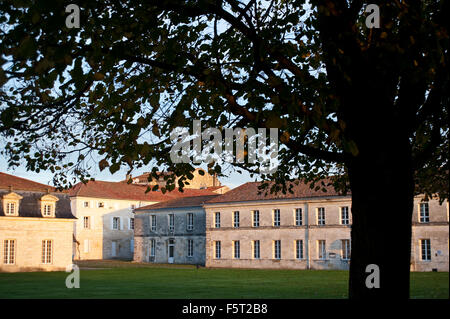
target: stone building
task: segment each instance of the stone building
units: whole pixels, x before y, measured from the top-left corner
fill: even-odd
[[[73,226],[76,218],[71,214],[70,200],[68,194],[56,191],[55,188],[11,175],[0,172],[0,271],[7,272],[32,271],[60,271],[72,264]]]
[[[123,182],[90,181],[85,184],[79,183],[70,190],[70,194],[73,214],[78,218],[74,230],[76,241],[74,245],[74,254],[76,260],[97,259],[132,259],[134,251],[134,226],[135,222],[133,210],[140,207],[161,202],[180,197],[193,196],[204,194],[204,190],[187,189],[183,193],[176,190],[164,194],[159,191],[153,191],[146,193],[147,185],[131,184]]]
[[[294,194],[258,194],[259,183],[246,183],[221,196],[216,197],[204,204],[206,215],[206,267],[269,268],[324,269],[348,269],[350,263],[351,196],[339,196],[332,187],[327,187],[327,192],[311,190],[308,185],[300,184],[293,188]],[[411,267],[412,271],[429,271],[435,269],[439,271],[449,271],[448,257],[448,201],[441,206],[436,199],[421,203],[421,197],[416,197],[414,208]]]
[[[193,180],[187,180],[188,184],[184,185],[186,189],[208,189],[215,192],[221,194],[230,189],[226,186],[222,185],[217,176],[210,175],[208,172],[198,167],[193,173]],[[128,176],[125,182],[131,179],[133,184],[148,185],[152,186],[155,185],[159,185],[160,187],[164,187],[166,183],[163,177],[171,173],[165,172],[158,172],[159,176],[159,179],[150,181],[148,180],[150,173],[145,173],[136,177]],[[178,179],[177,177],[174,182],[177,183]],[[199,172],[202,171],[203,175]]]
[[[205,212],[202,206],[204,202],[218,196],[218,195],[211,193],[209,195],[201,196],[179,198],[156,204],[139,208],[135,210],[136,225],[135,232],[135,240],[136,248],[134,254],[134,261],[143,262],[168,263],[193,264],[205,265]]]

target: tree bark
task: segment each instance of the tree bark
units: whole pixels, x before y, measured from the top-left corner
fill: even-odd
[[[353,218],[351,234],[351,255],[349,289],[349,297],[353,299],[396,298],[409,298],[409,292],[411,248],[412,215],[414,196],[414,185],[412,163],[412,157],[409,140],[400,123],[379,122],[376,136],[369,137],[367,132],[371,130],[370,124],[353,139],[363,142],[358,144],[359,154],[347,161],[347,165],[352,193],[352,214]],[[379,288],[367,286],[366,281],[373,282],[372,278],[373,270],[366,272],[367,265],[375,265],[379,267]]]

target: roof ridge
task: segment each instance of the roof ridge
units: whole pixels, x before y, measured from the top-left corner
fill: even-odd
[[[28,179],[18,176],[10,174],[3,172],[0,171],[0,174],[4,175],[8,177],[12,177],[16,179],[20,179],[20,180],[35,184],[46,187],[49,187],[54,190],[56,189],[56,187],[49,185],[41,183]]]

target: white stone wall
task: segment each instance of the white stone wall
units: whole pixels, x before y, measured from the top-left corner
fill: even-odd
[[[134,214],[132,211],[132,206],[139,207],[156,203],[157,202],[143,202],[135,200],[123,200],[100,198],[78,197],[71,197],[72,213],[78,218],[74,230],[76,239],[78,243],[74,245],[74,251],[75,259],[87,260],[90,259],[111,259],[115,258],[126,259],[132,259],[134,247],[134,230],[130,228],[130,218],[134,218]],[[113,217],[120,217],[120,229],[113,229],[112,224]],[[90,229],[84,229],[84,216],[89,216],[91,220],[91,225]],[[84,207],[84,202],[88,202],[90,207]],[[103,203],[105,207],[99,207],[98,203]],[[113,252],[113,241],[115,244],[115,255]]]
[[[0,221],[0,271],[5,272],[32,271],[64,271],[66,267],[72,264],[73,225],[74,219],[44,218],[18,217],[1,216]],[[4,241],[8,239],[15,240],[15,263],[11,265],[9,264],[4,264]],[[42,264],[42,240],[52,240],[52,260],[51,264]]]

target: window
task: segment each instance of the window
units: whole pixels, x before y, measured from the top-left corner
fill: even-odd
[[[240,224],[240,220],[239,211],[235,211],[233,214],[233,220],[234,228],[239,228]]]
[[[302,259],[304,258],[303,247],[303,240],[296,240],[296,258],[298,259]]]
[[[255,240],[254,242],[253,240],[253,258],[255,259],[259,259],[260,257],[260,242],[259,240]]]
[[[421,260],[426,261],[431,261],[431,246],[430,239],[422,239],[421,242]]]
[[[150,255],[151,257],[155,257],[156,245],[156,240],[154,239],[153,238],[150,242]]]
[[[341,244],[342,248],[341,255],[343,260],[349,260],[350,258],[351,249],[350,248],[350,240],[348,239],[343,239],[345,240],[341,240]]]
[[[221,242],[219,241],[215,241],[215,257],[216,259],[220,259],[221,257]]]
[[[318,258],[321,259],[326,259],[326,241],[324,240],[318,240]]]
[[[89,206],[90,206],[88,201],[84,201],[83,206],[85,208],[89,208]]]
[[[129,221],[129,228],[130,230],[134,230],[135,220],[134,218],[130,218]]]
[[[105,207],[105,203],[103,202],[98,202],[98,208],[104,208]]]
[[[6,207],[6,215],[15,215],[16,213],[16,203],[12,202],[7,202]]]
[[[136,207],[136,205],[135,204],[131,204],[131,206],[130,206],[133,211]]]
[[[295,208],[295,225],[298,226],[302,226],[303,222],[302,215],[302,210],[301,208],[297,208],[296,210]]]
[[[274,258],[277,259],[281,259],[281,241],[279,240],[275,240],[274,243]]]
[[[194,226],[194,214],[192,213],[188,213],[187,216],[187,230],[189,231],[193,230]]]
[[[113,227],[111,227],[115,230],[120,230],[121,225],[119,224],[121,224],[120,221],[120,217],[113,217]]]
[[[156,231],[156,215],[151,215],[151,231]]]
[[[234,241],[233,244],[234,247],[233,256],[235,259],[239,259],[240,257],[240,241]]]
[[[349,225],[349,210],[347,206],[343,207],[341,207],[341,224],[344,225]]]
[[[174,214],[169,214],[169,231],[173,232],[174,230],[175,225]]]
[[[421,203],[420,206],[420,222],[423,223],[428,223],[429,221],[429,207],[428,203]]]
[[[253,226],[254,227],[259,227],[260,224],[259,219],[259,212],[260,211],[256,210],[252,212]]]
[[[221,224],[220,226],[221,223],[220,218],[220,212],[216,212],[215,215],[215,228],[220,228]]]
[[[4,240],[4,261],[3,259],[4,264],[14,264],[15,262],[15,240]]]
[[[43,216],[52,216],[53,208],[51,204],[44,204],[43,206],[43,210],[42,212]]]
[[[52,240],[43,240],[42,243],[42,259],[41,257],[42,264],[51,264],[52,262]]]
[[[88,253],[90,250],[90,243],[88,239],[85,239],[84,242],[84,253]]]
[[[84,216],[83,219],[83,223],[84,229],[90,229],[91,227],[90,221],[90,217],[88,216]]]
[[[273,226],[278,227],[280,226],[280,211],[279,209],[275,209],[274,211],[273,209]]]
[[[193,240],[189,239],[187,243],[188,243],[187,250],[187,257],[193,257],[193,250],[194,246],[193,244]]]
[[[317,208],[317,224],[320,225],[325,225],[325,208],[321,207],[319,208]]]

